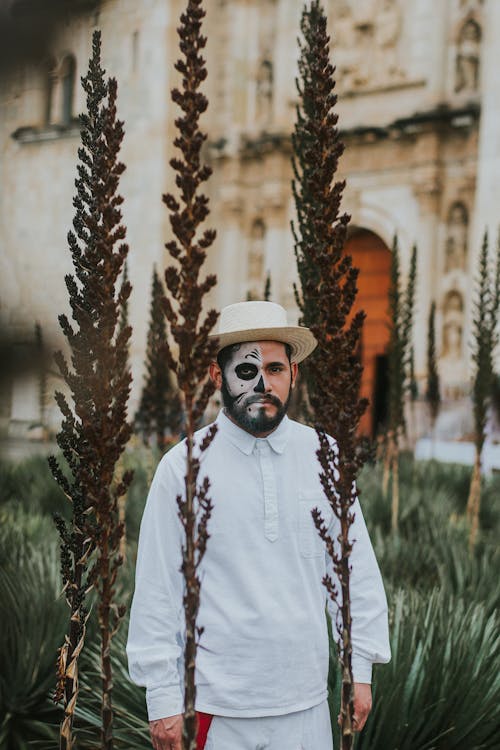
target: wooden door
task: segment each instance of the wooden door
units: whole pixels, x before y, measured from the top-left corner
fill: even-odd
[[[389,339],[388,319],[388,297],[390,278],[391,252],[384,242],[373,232],[361,229],[353,232],[345,245],[345,253],[352,256],[354,266],[360,269],[358,280],[358,293],[353,312],[363,309],[366,314],[361,345],[361,355],[364,368],[360,394],[371,402],[361,422],[360,432],[374,437],[378,426],[385,416],[387,389],[387,363],[386,356]]]

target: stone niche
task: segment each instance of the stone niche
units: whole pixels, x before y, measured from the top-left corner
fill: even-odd
[[[464,299],[462,293],[457,289],[450,289],[444,297],[441,313],[442,324],[441,339],[442,343],[439,369],[444,388],[460,389],[464,384],[466,376],[466,370],[464,358]]]
[[[481,27],[477,21],[473,18],[467,18],[461,25],[456,43],[455,74],[455,93],[473,93],[478,91],[479,85],[480,63],[480,53],[482,33]]]
[[[469,220],[467,208],[463,203],[457,201],[451,205],[448,214],[446,228],[446,235],[444,261],[444,272],[445,274],[455,271],[465,271],[467,258],[467,244]]]

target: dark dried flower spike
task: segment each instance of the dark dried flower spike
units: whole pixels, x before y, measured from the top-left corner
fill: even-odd
[[[467,516],[471,526],[469,542],[471,550],[475,546],[479,529],[479,516],[481,497],[481,456],[486,436],[487,415],[490,403],[494,378],[494,358],[498,345],[498,319],[500,307],[500,232],[498,239],[495,266],[494,270],[490,268],[488,242],[488,235],[485,233],[478,263],[479,267],[475,296],[472,339],[473,359],[475,369],[472,394],[474,411],[475,443],[476,453],[467,506]]]
[[[404,409],[406,396],[411,386],[411,341],[413,322],[417,266],[417,248],[413,247],[407,284],[404,286],[401,280],[399,248],[396,236],[393,242],[391,261],[391,278],[389,292],[389,303],[390,335],[388,351],[389,391],[389,410],[384,461],[383,492],[387,495],[389,476],[392,470],[392,530],[396,533],[398,529],[399,507],[399,447],[401,438],[406,430]]]
[[[329,537],[320,512],[313,512],[313,519],[332,561],[338,585],[327,575],[324,580],[328,595],[340,606],[337,626],[342,682],[340,714],[343,750],[353,747],[353,684],[351,660],[350,567],[349,560],[352,548],[348,533],[353,521],[352,506],[356,499],[355,481],[367,454],[357,436],[359,421],[367,406],[366,399],[359,399],[362,367],[358,354],[360,346],[364,312],[351,316],[356,295],[358,270],[352,267],[352,258],[343,254],[349,216],[339,213],[344,183],[334,181],[339,159],[343,151],[336,126],[334,69],[329,61],[329,40],[326,27],[326,17],[320,3],[314,0],[303,10],[301,23],[302,39],[300,46],[297,119],[293,135],[293,184],[297,221],[292,225],[301,292],[295,292],[302,315],[302,323],[311,328],[320,345],[304,367],[310,402],[318,422],[320,478],[325,494],[340,525],[341,532],[337,541]],[[327,434],[335,436],[336,448],[331,444]]]
[[[435,322],[436,304],[432,300],[428,321],[427,354],[427,380],[426,399],[429,405],[430,416],[431,420],[431,432],[434,433],[434,426],[438,415],[441,398],[440,396],[439,377],[436,358],[435,331]]]
[[[174,238],[165,245],[175,263],[165,270],[165,281],[169,296],[163,296],[163,307],[169,326],[169,332],[178,349],[177,358],[167,342],[165,353],[169,366],[175,373],[183,395],[185,411],[186,455],[185,497],[177,497],[179,514],[185,533],[182,568],[185,584],[184,608],[186,625],[185,672],[184,750],[196,750],[195,669],[198,630],[196,620],[199,607],[200,581],[197,572],[208,538],[207,530],[212,508],[208,479],[199,479],[200,457],[215,435],[214,427],[200,446],[194,444],[194,432],[215,388],[207,378],[208,367],[216,354],[216,345],[207,338],[217,319],[217,314],[213,309],[203,316],[202,309],[204,298],[216,282],[214,275],[199,279],[207,251],[216,236],[213,230],[197,231],[209,213],[207,197],[199,192],[200,185],[209,178],[212,170],[201,162],[201,148],[207,136],[199,130],[199,119],[209,103],[199,89],[206,76],[205,63],[201,54],[207,39],[201,35],[201,24],[205,14],[201,0],[189,0],[178,31],[182,56],[175,65],[182,77],[182,87],[172,91],[172,98],[183,113],[174,121],[179,132],[174,142],[181,155],[169,162],[176,172],[176,181],[179,197],[167,193],[163,199],[170,212],[170,222]]]
[[[161,451],[165,450],[165,442],[167,430],[174,434],[179,432],[182,422],[182,407],[178,392],[174,388],[165,350],[167,339],[167,330],[162,301],[165,295],[162,282],[155,268],[153,272],[151,295],[151,308],[146,353],[146,374],[139,408],[135,418],[136,429],[142,434],[145,443],[149,443],[149,438],[155,434],[157,447]]]
[[[73,516],[68,528],[60,518],[56,521],[61,539],[61,566],[66,598],[71,612],[69,631],[60,651],[56,699],[63,701],[65,714],[60,733],[60,746],[66,750],[74,747],[73,721],[78,692],[78,659],[84,643],[88,611],[84,601],[94,585],[98,593],[97,607],[101,640],[102,693],[102,718],[101,747],[110,750],[113,746],[112,721],[110,641],[124,610],[115,603],[117,571],[121,563],[119,548],[123,528],[119,519],[118,502],[132,479],[127,472],[117,487],[114,478],[116,464],[130,436],[126,415],[131,378],[127,363],[131,330],[124,319],[131,287],[126,279],[117,287],[129,249],[123,242],[125,229],[121,222],[121,198],[116,191],[124,166],[117,158],[123,136],[123,124],[116,119],[116,80],[106,81],[100,63],[100,31],[93,34],[93,49],[88,72],[82,81],[87,101],[87,112],[81,116],[81,146],[78,152],[74,228],[67,236],[73,260],[74,275],[67,275],[66,282],[72,314],[72,322],[63,314],[59,318],[71,356],[69,364],[61,352],[56,355],[57,363],[71,395],[73,409],[62,393],[55,394],[64,418],[57,440],[70,469],[70,478],[65,478],[54,457],[48,459],[54,476],[72,504]]]

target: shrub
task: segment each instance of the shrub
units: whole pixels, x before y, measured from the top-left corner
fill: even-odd
[[[500,639],[498,614],[488,614],[484,606],[436,589],[427,596],[399,589],[391,596],[390,610],[392,661],[380,669],[375,668],[374,687],[374,708],[356,744],[358,750],[448,750],[475,750],[498,747],[498,728],[500,724]],[[330,687],[333,717],[338,702],[339,676],[335,658],[331,664]]]
[[[69,505],[62,491],[53,480],[46,458],[42,456],[33,456],[19,463],[12,463],[4,460],[0,461],[0,505],[19,506],[36,515],[57,512],[67,516],[69,512]]]
[[[135,546],[138,539],[140,525],[149,487],[157,464],[162,455],[159,451],[140,445],[128,450],[124,456],[123,463],[125,469],[131,469],[133,473],[132,481],[128,489],[125,501],[126,525],[126,538],[129,545]]]
[[[498,533],[500,507],[499,478],[487,481],[483,497],[481,540],[471,555],[468,550],[468,530],[465,515],[470,469],[433,463],[414,463],[406,457],[401,462],[401,510],[399,535],[390,535],[390,510],[381,493],[379,467],[366,467],[360,479],[363,507],[389,595],[393,657],[392,663],[374,670],[374,711],[357,743],[358,749],[382,750],[470,750],[495,747],[495,730],[500,724],[500,646],[499,625],[500,593]],[[51,701],[55,680],[55,658],[64,632],[67,608],[59,594],[59,567],[58,538],[50,515],[52,500],[41,507],[36,498],[37,488],[48,494],[51,480],[44,459],[31,459],[17,466],[2,464],[0,470],[6,479],[0,499],[0,750],[23,750],[28,747],[50,750],[56,746],[60,711]],[[112,650],[115,685],[114,693],[116,747],[124,750],[150,748],[143,690],[130,683],[126,667],[125,642],[127,625],[123,622]],[[141,446],[129,450],[123,460],[125,468],[133,468],[136,474],[126,499],[128,556],[120,578],[119,600],[128,601],[133,588],[135,546],[144,502],[157,457]],[[96,618],[93,612],[89,620],[87,644],[82,652],[81,691],[76,728],[85,750],[99,747],[100,703],[97,688],[100,680]],[[331,710],[335,725],[338,712],[335,645],[332,640]]]
[[[48,520],[39,516],[28,516],[19,510],[10,516],[3,510],[1,517],[0,548],[2,552],[0,568],[0,708],[0,750],[24,750],[30,744],[46,741],[48,747],[54,747],[57,739],[60,711],[51,701],[55,679],[55,658],[65,627],[67,611],[64,601],[59,597],[59,557],[55,531]]]
[[[489,613],[500,604],[500,580],[496,572],[500,556],[497,543],[498,516],[500,507],[497,477],[486,484],[482,509],[483,529],[481,540],[471,555],[468,548],[468,526],[464,516],[467,499],[470,471],[465,467],[438,464],[434,462],[416,463],[407,459],[402,462],[402,490],[399,535],[390,535],[390,510],[380,488],[378,467],[367,467],[361,478],[362,501],[364,513],[384,579],[387,585],[411,587],[425,593],[438,586],[476,602],[483,602]]]
[[[114,746],[119,750],[151,750],[151,745],[144,690],[131,682],[128,674],[125,650],[128,622],[124,622],[112,642],[111,656],[114,678],[113,702],[114,712],[114,727],[113,732]],[[90,647],[83,652],[81,673],[80,700],[77,709],[77,733],[85,750],[97,750],[101,747],[99,734],[100,726],[100,698],[95,689],[100,679],[100,658],[99,651],[94,641],[89,639]]]
[[[69,518],[71,507],[64,494],[52,477],[47,460],[44,456],[34,456],[17,463],[4,460],[0,461],[0,511],[10,516],[20,510],[25,513],[21,525],[24,531],[29,532],[29,524],[41,525],[51,537],[54,525],[52,519],[54,512]],[[137,541],[141,519],[149,487],[156,465],[161,457],[161,452],[145,448],[141,445],[128,448],[123,460],[123,469],[133,469],[135,475],[128,491],[125,505],[126,513],[127,536],[133,545]],[[58,457],[58,461],[64,464],[64,460]],[[17,526],[12,523],[11,530]]]

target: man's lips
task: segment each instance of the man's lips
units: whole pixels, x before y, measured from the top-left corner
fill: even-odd
[[[271,396],[266,397],[252,397],[248,400],[247,405],[255,404],[266,405],[272,405],[278,408],[282,407],[281,406],[281,402],[278,398]]]

